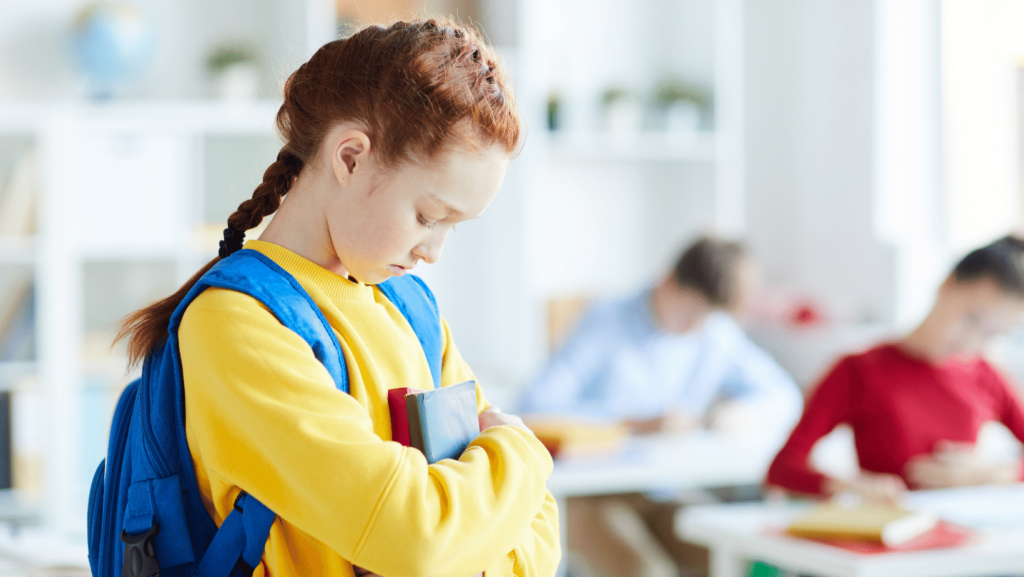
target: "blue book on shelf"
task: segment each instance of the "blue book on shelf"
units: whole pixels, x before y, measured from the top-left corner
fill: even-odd
[[[446,458],[458,459],[467,446],[480,433],[477,409],[476,382],[471,380],[459,384],[426,391],[410,393],[405,397],[407,408],[411,441],[412,446],[420,450],[431,464]]]

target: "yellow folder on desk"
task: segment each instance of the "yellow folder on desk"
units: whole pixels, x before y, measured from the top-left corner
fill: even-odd
[[[912,512],[895,507],[862,505],[854,507],[848,507],[831,504],[818,507],[794,522],[788,527],[787,532],[793,535],[813,539],[847,539],[879,543],[888,547],[894,547],[907,542],[933,529],[938,521],[936,516],[928,513]]]
[[[564,460],[612,455],[620,451],[628,436],[628,429],[618,423],[605,423],[569,418],[546,416],[527,416],[523,418],[527,425],[555,458]]]

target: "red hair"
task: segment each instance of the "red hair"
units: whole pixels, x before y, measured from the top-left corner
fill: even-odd
[[[264,217],[274,213],[294,180],[317,153],[328,131],[339,123],[351,120],[362,125],[374,146],[375,158],[382,166],[392,168],[413,158],[433,159],[455,136],[483,146],[498,146],[511,156],[516,152],[523,134],[513,93],[492,49],[472,30],[445,19],[433,18],[364,28],[352,36],[327,43],[289,77],[284,86],[284,101],[276,117],[276,125],[284,143],[276,161],[267,168],[251,199],[244,201],[228,219],[228,228],[243,232],[258,226]],[[217,256],[172,295],[124,318],[117,339],[128,337],[129,364],[135,365],[166,338],[170,317],[193,285],[221,259]]]

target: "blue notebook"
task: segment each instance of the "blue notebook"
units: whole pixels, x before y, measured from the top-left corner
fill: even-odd
[[[425,391],[406,394],[406,399],[411,445],[420,450],[431,464],[446,458],[458,459],[467,446],[479,433],[479,419],[477,411],[476,382],[471,380],[456,385]]]

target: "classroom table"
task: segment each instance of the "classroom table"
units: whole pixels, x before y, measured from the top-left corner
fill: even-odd
[[[579,460],[557,460],[547,486],[559,504],[563,558],[558,575],[565,575],[567,545],[566,500],[571,497],[615,494],[669,489],[679,490],[760,483],[780,443],[778,439],[738,437],[703,431],[685,433],[631,437],[618,453],[604,457]]]
[[[748,561],[757,560],[777,566],[788,571],[824,577],[972,577],[1024,575],[1024,517],[1019,523],[988,527],[974,527],[977,537],[966,545],[957,548],[867,555],[855,553],[811,541],[783,535],[782,529],[811,505],[774,501],[759,503],[720,504],[689,507],[678,512],[676,519],[676,532],[681,539],[708,547],[711,552],[711,577],[741,577],[746,574]],[[958,505],[963,505],[963,499],[958,499]]]

